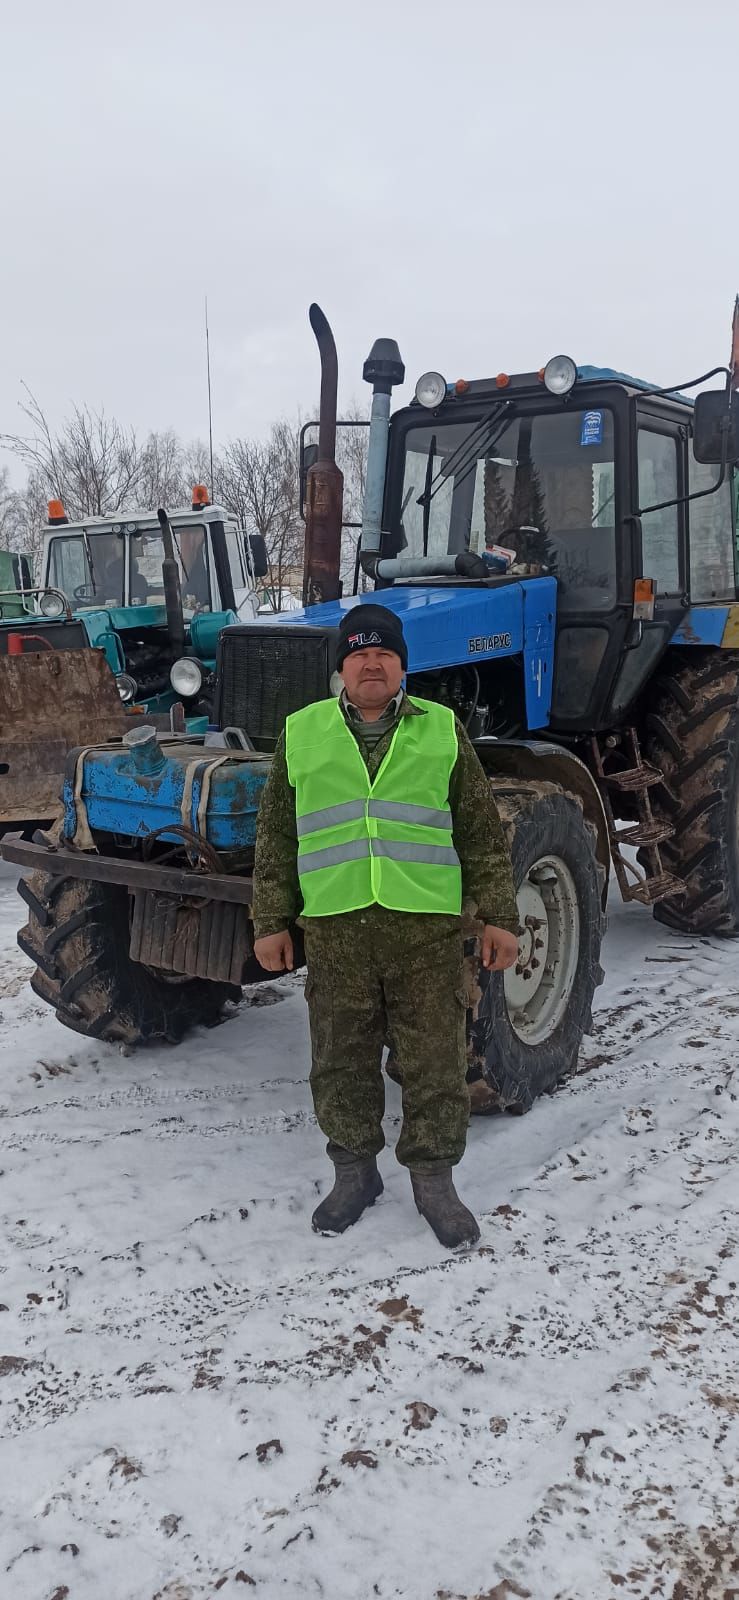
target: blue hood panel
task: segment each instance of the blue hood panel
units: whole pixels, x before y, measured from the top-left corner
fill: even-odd
[[[527,718],[530,730],[547,726],[551,704],[556,606],[556,580],[549,576],[477,587],[448,585],[395,587],[257,619],[250,627],[263,625],[273,634],[276,628],[306,625],[335,630],[346,613],[367,603],[385,605],[399,616],[407,643],[410,674],[521,655],[524,659]]]

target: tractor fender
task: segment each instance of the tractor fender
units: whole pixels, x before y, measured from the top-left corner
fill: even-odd
[[[611,863],[611,854],[607,818],[598,788],[587,766],[567,748],[551,743],[532,741],[500,740],[484,737],[474,741],[474,747],[483,766],[493,780],[498,776],[507,780],[520,779],[526,784],[546,782],[559,785],[565,792],[573,794],[581,801],[585,818],[595,829],[597,858],[604,870],[603,891],[603,905],[606,901]]]

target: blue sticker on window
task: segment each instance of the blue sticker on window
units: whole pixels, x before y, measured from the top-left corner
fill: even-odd
[[[583,413],[580,442],[581,446],[594,445],[601,445],[603,441],[604,415],[603,410],[589,410]]]

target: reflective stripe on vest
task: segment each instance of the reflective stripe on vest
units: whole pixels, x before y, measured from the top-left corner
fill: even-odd
[[[286,750],[289,779],[296,792],[296,814],[299,843],[298,868],[306,916],[335,915],[377,902],[394,910],[459,914],[461,907],[461,869],[452,839],[452,818],[448,802],[449,781],[458,755],[454,715],[448,708],[413,697],[423,716],[401,716],[387,754],[372,782],[360,750],[337,701],[322,701],[286,719]]]

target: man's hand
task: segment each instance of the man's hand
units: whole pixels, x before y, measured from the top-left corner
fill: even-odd
[[[506,971],[514,965],[518,956],[518,939],[516,935],[490,924],[485,924],[481,944],[481,963],[488,971]]]
[[[256,940],[254,944],[254,953],[261,966],[268,971],[277,972],[293,969],[294,961],[293,945],[289,932],[285,930],[276,934]]]

